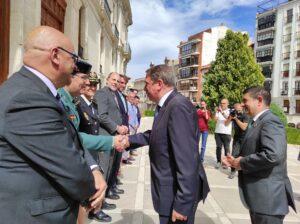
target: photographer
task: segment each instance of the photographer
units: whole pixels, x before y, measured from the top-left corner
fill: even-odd
[[[204,160],[204,156],[206,148],[206,144],[208,135],[208,128],[209,130],[208,123],[209,119],[210,121],[211,115],[210,111],[207,110],[207,106],[205,101],[201,101],[201,106],[197,108],[198,121],[198,125],[200,130],[201,140],[201,144],[200,161],[203,162]]]
[[[240,152],[241,144],[245,134],[248,124],[248,120],[249,120],[248,116],[244,113],[242,105],[240,103],[236,103],[235,105],[234,103],[234,109],[232,110],[231,111],[229,116],[225,123],[233,122],[233,128],[234,132],[233,139],[232,152],[232,156],[236,158],[239,156]],[[233,168],[231,168],[231,172],[228,178],[233,179],[235,175],[236,170]]]

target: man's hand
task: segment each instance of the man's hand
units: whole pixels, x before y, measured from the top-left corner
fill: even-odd
[[[222,164],[226,166],[227,167],[232,167],[236,169],[237,170],[241,170],[240,161],[242,157],[235,158],[229,154],[227,154],[227,156],[222,157]]]
[[[128,134],[128,127],[127,127],[123,125],[119,126],[118,124],[117,128],[117,132],[122,135]]]
[[[94,177],[96,192],[89,200],[90,201],[90,205],[88,210],[93,210],[96,212],[100,210],[105,196],[105,192],[107,187],[107,185],[105,181],[103,176],[99,170],[93,170],[92,172]]]
[[[241,170],[240,161],[243,157],[239,156],[241,157],[235,158],[232,162],[232,167],[236,169],[237,170]]]
[[[187,216],[183,216],[183,215],[177,212],[173,209],[172,214],[172,222],[176,222],[176,220],[185,221],[187,220]]]
[[[119,152],[123,152],[126,147],[127,149],[128,145],[128,137],[125,135],[117,135],[115,136],[114,137],[114,143],[113,147]]]

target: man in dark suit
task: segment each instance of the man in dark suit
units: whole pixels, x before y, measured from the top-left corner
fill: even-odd
[[[135,135],[129,136],[130,147],[134,148],[149,144],[149,152],[151,168],[151,185],[152,197],[155,210],[159,213],[160,223],[165,224],[173,222],[178,223],[186,223],[190,224],[194,223],[195,212],[199,201],[206,198],[209,189],[204,169],[199,160],[198,143],[199,145],[199,131],[197,123],[197,113],[190,101],[180,94],[174,89],[175,83],[173,71],[171,67],[164,65],[159,65],[151,68],[147,71],[145,82],[145,90],[150,100],[158,104],[152,129]]]
[[[28,224],[35,223],[51,223],[55,224],[76,223],[78,212],[79,203],[83,202],[90,209],[99,209],[100,204],[94,204],[105,189],[98,189],[100,173],[95,162],[89,153],[83,148],[77,133],[69,121],[60,101],[57,97],[57,89],[70,83],[72,71],[75,67],[76,55],[72,53],[74,48],[70,40],[62,33],[50,27],[43,26],[34,29],[28,36],[24,45],[24,66],[0,87],[0,165],[0,218],[7,224],[20,223]],[[88,204],[89,197],[93,201]],[[93,165],[96,169],[92,171]]]
[[[249,115],[253,119],[249,123],[248,129],[241,145],[241,150],[240,155],[237,159],[229,155],[223,158],[223,162],[227,165],[239,170],[239,183],[241,198],[244,203],[249,210],[252,224],[278,224],[282,223],[285,216],[289,211],[288,206],[290,206],[295,210],[292,187],[287,174],[287,145],[285,128],[280,119],[269,110],[271,99],[271,94],[262,87],[250,87],[244,91],[243,101],[243,105]]]
[[[122,124],[122,117],[120,111],[119,106],[116,95],[115,95],[118,87],[119,73],[113,72],[108,75],[107,80],[107,86],[104,87],[96,92],[94,98],[96,101],[98,108],[99,119],[100,123],[99,134],[106,135],[112,135],[121,134],[123,135],[128,133],[128,128]],[[112,179],[116,172],[116,166],[117,154],[113,151],[112,153],[100,152],[101,162],[104,162],[101,165],[104,171],[108,185],[106,197],[115,200],[120,198],[117,193],[122,193],[122,191],[118,191],[114,186],[115,186]]]

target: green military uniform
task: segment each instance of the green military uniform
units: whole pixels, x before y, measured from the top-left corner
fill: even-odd
[[[113,138],[112,136],[94,135],[87,134],[83,132],[79,132],[79,135],[81,139],[83,145],[87,150],[104,151],[108,151],[112,150],[113,142]],[[75,104],[73,102],[73,97],[64,88],[60,88],[58,91],[69,119],[74,125],[77,130],[79,129],[80,120],[78,112],[77,112]]]

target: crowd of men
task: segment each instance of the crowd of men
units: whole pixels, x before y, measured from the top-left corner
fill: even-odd
[[[122,184],[118,178],[121,163],[130,164],[136,154],[136,149],[149,144],[149,152],[151,172],[151,189],[153,205],[159,216],[160,224],[193,224],[198,203],[205,200],[210,190],[203,165],[208,129],[208,121],[212,115],[207,109],[205,102],[201,102],[201,107],[198,111],[189,100],[178,92],[175,87],[175,78],[172,68],[166,65],[153,66],[146,71],[145,90],[150,100],[157,104],[152,129],[141,133],[137,133],[140,123],[141,115],[137,106],[139,102],[136,90],[132,89],[125,95],[125,89],[129,78],[115,72],[108,74],[105,87],[101,88],[100,80],[91,71],[91,65],[79,59],[69,38],[59,31],[51,27],[41,26],[30,32],[24,44],[24,55],[22,68],[8,79],[0,88],[0,190],[0,217],[8,224],[18,223],[83,224],[86,217],[103,222],[110,222],[112,218],[103,211],[107,209],[115,209],[117,205],[108,203],[105,198],[118,200],[125,191],[118,187]],[[229,101],[223,98],[220,105],[215,112],[216,127],[215,134],[216,144],[217,170],[222,166],[231,168],[230,179],[238,170],[241,199],[248,209],[253,224],[271,224],[282,223],[290,205],[296,211],[291,184],[287,175],[286,154],[287,145],[284,126],[277,117],[270,112],[269,107],[271,99],[270,93],[262,87],[250,87],[243,92],[243,102],[234,105],[235,111],[228,110]],[[230,154],[230,147],[232,124],[234,128],[233,149]],[[202,136],[201,152],[199,155],[199,145],[200,135]],[[225,153],[222,158],[221,152],[223,145]],[[243,107],[249,116],[243,113]]]

